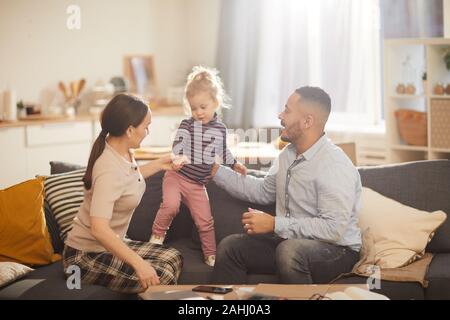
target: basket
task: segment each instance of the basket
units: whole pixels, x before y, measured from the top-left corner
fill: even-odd
[[[415,111],[407,109],[400,109],[395,112],[399,132],[400,136],[405,143],[409,145],[420,146],[427,146],[427,113]]]
[[[436,148],[443,148],[447,149],[450,148],[450,100],[446,99],[432,99],[431,102],[430,116],[431,134],[431,147]]]

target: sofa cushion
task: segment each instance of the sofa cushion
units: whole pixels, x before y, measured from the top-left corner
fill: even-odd
[[[60,233],[60,229],[53,213],[52,212],[47,200],[45,198],[44,201],[44,210],[47,228],[51,238],[53,248],[55,253],[62,253],[62,252],[64,248],[64,243],[61,238]]]
[[[365,251],[371,255],[363,258],[368,259],[365,263],[373,264],[374,263],[382,268],[398,268],[407,265],[423,255],[426,247],[432,237],[434,232],[446,219],[446,214],[442,211],[438,211],[431,213],[406,206],[396,201],[386,197],[376,192],[369,188],[363,187],[361,197],[363,205],[359,214],[359,226],[365,233],[370,232],[371,237],[363,237],[372,241],[364,241]],[[362,265],[360,271],[361,272],[366,269],[366,265]]]
[[[400,164],[382,166],[358,168],[361,176],[362,185],[382,194],[387,197],[395,200],[412,207],[430,212],[440,210],[450,214],[450,198],[449,194],[450,186],[450,160],[435,160],[431,161],[422,161]],[[432,240],[428,245],[426,251],[431,252],[445,252],[450,253],[450,219],[447,219],[443,225],[438,229]]]
[[[379,293],[386,296],[392,300],[422,300],[425,298],[423,289],[420,283],[416,282],[400,282],[388,281],[380,280],[380,289],[373,289],[374,292]],[[367,283],[367,277],[352,276],[342,278],[332,283],[337,284],[363,284]]]
[[[166,244],[178,250],[182,254],[183,258],[183,266],[178,283],[181,284],[207,284],[211,282],[211,276],[213,268],[205,264],[203,260],[203,256],[201,250],[199,250],[198,245],[189,237],[187,238],[178,239],[172,242],[169,242]]]
[[[150,237],[153,223],[154,220],[161,203],[162,197],[162,180],[165,172],[160,172],[146,179],[146,189],[141,201],[133,214],[127,234],[130,239],[141,241],[148,241]],[[190,236],[193,223],[187,208],[182,204],[180,207],[180,212],[174,220],[170,228],[166,237],[166,241],[172,241]]]
[[[0,261],[7,261],[16,262],[28,265],[45,265],[57,261],[61,257],[54,253],[50,236],[47,229],[43,207],[44,199],[44,187],[42,177],[37,179],[29,180],[0,191]]]
[[[212,213],[214,220],[214,225],[217,245],[224,238],[229,235],[244,232],[241,220],[243,213],[247,211],[249,207],[275,215],[275,204],[271,205],[261,205],[237,199],[232,196],[223,189],[219,187],[212,181],[207,185],[207,189]],[[264,177],[266,173],[261,171],[249,170],[247,174],[258,177]],[[195,243],[200,244],[197,228],[194,226],[192,233],[192,237]]]
[[[48,164],[50,164],[50,171],[52,175],[55,174],[57,174],[69,172],[85,168],[85,166],[82,166],[64,162],[52,161]]]
[[[107,300],[130,299],[137,299],[137,295],[130,295],[118,293],[102,286],[86,284],[81,283],[81,289],[76,289],[70,290],[67,286],[63,270],[62,261],[46,266],[37,268],[36,270],[28,274],[22,279],[0,290],[0,299],[43,300],[88,300],[103,299]]]
[[[231,234],[239,233],[243,233],[244,231],[241,219],[244,212],[247,212],[249,207],[275,215],[275,205],[262,205],[240,200],[232,197],[229,193],[219,187],[213,182],[207,187],[210,200],[211,208],[214,219],[216,238],[218,244],[222,239]]]
[[[179,279],[178,284],[207,284],[211,283],[211,277],[213,269],[204,263],[202,254],[200,250],[199,245],[189,238],[182,239],[179,239],[173,242],[169,242],[167,245],[175,248],[180,251],[183,257],[183,268]],[[270,283],[279,283],[278,277],[274,274],[248,274],[247,284]]]
[[[84,199],[84,187],[82,179],[85,173],[85,169],[80,169],[75,171],[47,176],[44,183],[45,189],[45,196],[50,206],[51,210],[60,229],[60,238],[64,241],[68,233],[72,228],[73,219],[74,219]]]
[[[425,295],[426,299],[450,299],[450,253],[443,253],[441,254],[435,254],[431,263],[429,267],[428,272],[426,278],[428,281],[428,286],[425,290]]]

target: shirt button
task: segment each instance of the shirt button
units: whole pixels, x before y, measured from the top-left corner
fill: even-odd
[[[139,177],[138,181],[141,182],[141,179]]]

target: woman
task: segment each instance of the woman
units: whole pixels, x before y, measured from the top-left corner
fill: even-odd
[[[147,105],[136,97],[121,94],[114,97],[105,108],[101,117],[102,130],[93,146],[84,178],[85,193],[84,200],[73,223],[73,228],[66,239],[63,260],[65,270],[72,265],[77,265],[81,270],[81,282],[102,285],[116,291],[128,293],[142,292],[150,286],[160,284],[176,284],[182,265],[182,257],[177,250],[153,244],[125,239],[125,235],[133,212],[140,202],[145,190],[145,183],[144,179],[162,170],[178,170],[183,164],[174,165],[170,156],[153,161],[139,168],[129,150],[137,147],[148,134],[148,128],[151,122],[151,113]]]

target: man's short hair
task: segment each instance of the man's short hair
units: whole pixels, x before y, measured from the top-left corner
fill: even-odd
[[[322,89],[318,87],[305,86],[297,89],[294,91],[301,96],[301,100],[317,104],[327,116],[327,118],[330,113],[331,109],[331,100],[329,95]]]

